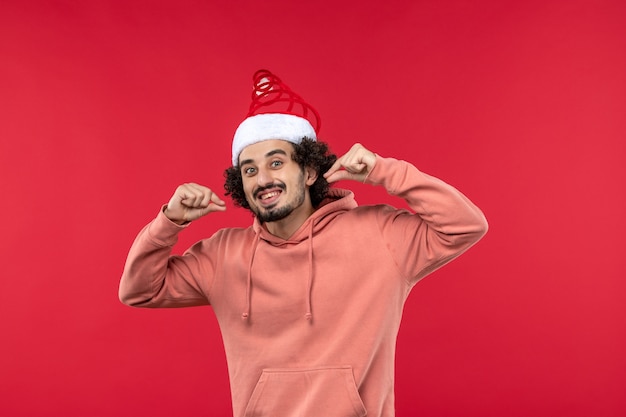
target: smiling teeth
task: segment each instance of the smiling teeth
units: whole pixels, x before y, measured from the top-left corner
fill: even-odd
[[[271,192],[266,194],[265,194],[262,196],[261,197],[262,200],[268,199],[278,195],[280,193],[278,192]]]

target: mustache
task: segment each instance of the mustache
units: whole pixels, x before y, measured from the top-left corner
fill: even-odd
[[[256,199],[260,193],[273,188],[278,188],[284,191],[287,187],[283,184],[281,183],[278,183],[274,184],[269,184],[255,189],[253,194]]]

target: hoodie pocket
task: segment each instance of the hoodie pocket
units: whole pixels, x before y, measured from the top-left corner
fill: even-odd
[[[367,412],[358,392],[351,366],[338,366],[336,367],[323,367],[302,369],[298,368],[278,368],[264,369],[252,394],[245,412],[245,417],[365,417]]]

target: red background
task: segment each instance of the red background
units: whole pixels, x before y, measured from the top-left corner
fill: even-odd
[[[0,293],[0,415],[5,416],[223,416],[231,413],[226,366],[219,331],[210,308],[170,310],[130,309],[117,301],[117,288],[126,253],[137,231],[154,216],[180,182],[195,181],[222,190],[222,172],[229,165],[231,136],[248,108],[252,73],[263,66],[273,70],[321,112],[323,121],[321,136],[340,155],[358,140],[381,155],[401,157],[458,187],[483,209],[491,223],[488,235],[465,255],[420,283],[409,298],[397,346],[397,416],[626,416],[626,307],[625,260],[626,7],[622,1],[539,0],[516,2],[489,0],[426,1],[227,1],[1,1],[0,6],[0,166],[2,287]],[[250,214],[232,206],[226,212],[196,223],[181,238],[180,250],[221,227],[250,224]],[[360,203],[387,202],[403,205],[380,190],[353,185]]]

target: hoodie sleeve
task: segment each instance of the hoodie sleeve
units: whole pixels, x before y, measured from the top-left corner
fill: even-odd
[[[139,307],[183,307],[205,305],[209,304],[208,297],[208,284],[207,277],[213,276],[209,270],[213,265],[209,262],[200,263],[198,257],[202,241],[195,245],[182,256],[172,255],[172,249],[178,239],[178,233],[186,227],[177,225],[169,220],[162,212],[139,233],[130,249],[121,278],[119,289],[119,297],[123,304]]]
[[[405,161],[377,156],[376,165],[367,178],[366,183],[383,186],[389,194],[403,198],[414,212],[387,207],[379,213],[379,223],[381,232],[389,250],[399,268],[403,271],[410,285],[414,284],[423,277],[449,262],[464,252],[484,236],[488,228],[488,224],[481,210],[455,188],[436,178],[421,172],[411,164]]]

